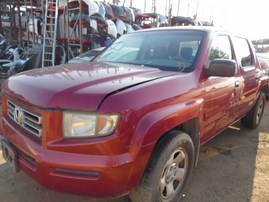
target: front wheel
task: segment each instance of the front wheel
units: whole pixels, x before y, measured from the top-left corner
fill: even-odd
[[[171,131],[162,139],[158,142],[152,154],[140,185],[134,190],[130,192],[130,197],[133,202],[139,202],[143,201],[152,202],[175,202],[181,199],[184,190],[192,172],[194,165],[195,160],[194,153],[194,147],[193,142],[189,135],[183,132],[179,131]]]

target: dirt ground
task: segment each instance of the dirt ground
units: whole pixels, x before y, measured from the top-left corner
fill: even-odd
[[[234,128],[228,129],[206,144],[201,147],[198,165],[194,171],[191,181],[187,188],[183,202],[227,202],[235,201],[238,202],[245,202],[249,201],[258,202],[269,202],[269,100],[267,100],[265,113],[259,128],[255,130],[250,130],[243,128],[237,123]],[[129,201],[128,197],[124,197],[111,200],[105,200],[76,196],[57,192],[49,190],[41,186],[32,179],[22,172],[14,174],[1,156],[0,159],[0,202],[44,202],[48,201],[53,202],[72,202],[76,201],[85,202],[125,202]]]

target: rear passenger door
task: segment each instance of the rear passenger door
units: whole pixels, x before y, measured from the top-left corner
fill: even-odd
[[[235,51],[235,54],[237,62],[239,67],[240,75],[240,97],[239,104],[237,112],[237,116],[238,118],[249,111],[251,107],[254,103],[255,102],[258,90],[259,78],[256,76],[260,75],[255,66],[256,62],[255,63],[254,51],[251,45],[247,39],[238,37],[233,37],[232,39]]]

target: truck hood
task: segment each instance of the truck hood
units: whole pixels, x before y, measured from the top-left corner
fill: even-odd
[[[11,97],[15,98],[39,107],[46,108],[77,109],[81,109],[94,111],[97,110],[101,102],[108,96],[117,92],[131,87],[136,85],[154,80],[174,74],[177,72],[162,71],[156,68],[144,67],[124,64],[98,63],[94,63],[75,64],[71,64],[33,70],[10,77],[3,85],[3,92]]]

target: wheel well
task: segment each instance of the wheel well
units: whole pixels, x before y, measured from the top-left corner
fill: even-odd
[[[179,130],[184,132],[188,134],[191,138],[193,142],[195,150],[195,156],[196,160],[195,165],[197,164],[198,160],[200,145],[199,120],[198,118],[194,118],[192,119],[187,121],[166,132],[165,134],[160,137],[162,138],[160,138],[155,146],[155,148],[156,148],[158,144],[162,142],[161,140],[167,135],[169,131],[175,130]]]
[[[195,165],[197,164],[198,160],[200,145],[200,139],[199,120],[198,118],[194,118],[176,127],[176,129],[180,130],[188,134],[191,138],[193,142],[195,150],[195,156],[196,160]]]
[[[190,136],[193,142],[195,151],[195,161],[194,165],[196,166],[198,162],[199,153],[200,145],[200,132],[199,120],[198,118],[194,118],[192,119],[187,121],[167,131],[162,135],[160,137],[156,143],[150,156],[147,163],[146,168],[148,167],[149,163],[152,159],[153,155],[154,154],[156,149],[160,147],[159,146],[163,144],[164,140],[168,137],[169,133],[170,132],[175,130],[184,132]]]

